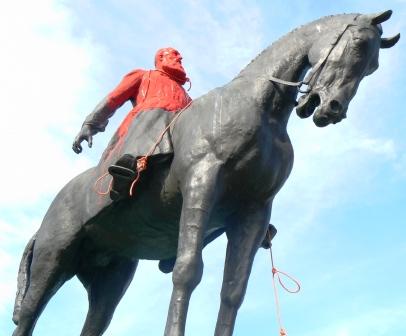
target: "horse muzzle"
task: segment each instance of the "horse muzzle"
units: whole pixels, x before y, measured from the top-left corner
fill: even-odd
[[[298,103],[296,107],[296,111],[297,115],[301,118],[306,118],[310,117],[318,106],[320,105],[321,101],[319,94],[311,91],[307,94],[300,97]]]
[[[314,113],[313,120],[316,126],[320,127],[324,127],[330,124],[335,124],[341,121],[346,118],[347,108],[341,103],[338,100],[332,99],[327,101],[320,104]]]

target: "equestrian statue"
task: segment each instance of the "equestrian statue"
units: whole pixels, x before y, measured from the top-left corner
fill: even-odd
[[[184,336],[190,295],[201,280],[203,269],[202,248],[212,240],[224,232],[228,240],[220,306],[214,336],[232,336],[238,309],[243,301],[254,258],[268,231],[273,200],[289,176],[293,163],[293,150],[287,131],[287,124],[293,108],[302,119],[312,116],[318,128],[337,123],[346,117],[348,106],[362,79],[377,70],[380,49],[393,47],[399,39],[399,34],[389,38],[382,37],[382,23],[390,18],[392,10],[375,14],[347,14],[325,17],[296,29],[283,37],[262,52],[229,83],[192,101],[183,88],[188,78],[179,66],[181,58],[176,50],[169,48],[157,54],[155,71],[137,70],[127,75],[112,94],[107,96],[86,119],[72,147],[77,152],[82,151],[81,143],[85,140],[91,145],[93,135],[104,130],[108,119],[124,101],[131,100],[135,107],[117,131],[98,164],[74,178],[59,192],[47,212],[39,229],[26,246],[20,266],[13,319],[17,326],[12,336],[30,336],[41,313],[52,296],[68,280],[76,275],[88,292],[90,307],[80,336],[101,336],[109,325],[115,309],[133,277],[140,259],[161,260],[161,269],[172,273],[173,288],[164,336]],[[169,89],[165,99],[158,92]],[[166,67],[165,62],[175,62]]]

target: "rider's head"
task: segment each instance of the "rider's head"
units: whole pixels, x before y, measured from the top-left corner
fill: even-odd
[[[180,53],[176,49],[169,47],[165,48],[162,48],[157,51],[155,57],[155,65],[156,69],[163,71],[168,74],[174,76],[177,81],[183,84],[187,81],[186,73],[182,65],[182,57]]]

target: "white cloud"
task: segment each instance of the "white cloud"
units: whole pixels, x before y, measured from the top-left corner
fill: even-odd
[[[0,219],[0,230],[1,234],[0,239],[0,245],[3,249],[0,249],[0,315],[7,313],[7,309],[11,308],[11,303],[13,303],[16,290],[16,283],[17,273],[20,261],[20,253],[15,253],[17,249],[22,255],[23,244],[29,240],[35,231],[38,225],[38,221],[34,218],[30,218],[26,216],[21,215],[19,216],[15,216],[15,222],[9,223]]]
[[[216,3],[205,1],[181,1],[176,9],[164,1],[156,1],[155,6],[160,10],[152,10],[149,3],[136,3],[129,1],[114,8],[122,20],[118,21],[113,17],[103,17],[104,24],[113,27],[117,40],[116,48],[126,46],[126,53],[120,56],[119,62],[126,63],[126,67],[140,67],[133,58],[151,60],[145,64],[152,64],[152,56],[158,48],[168,45],[178,48],[183,54],[185,67],[193,83],[192,93],[195,97],[204,93],[213,88],[213,85],[222,85],[238,73],[263,47],[264,32],[261,28],[263,17],[257,5],[241,0]],[[133,19],[133,12],[137,12],[136,29],[128,29],[129,22]],[[95,6],[90,9],[99,14],[100,7]],[[138,42],[128,44],[132,39]]]
[[[280,228],[287,240],[281,241],[285,251],[290,251],[295,244],[310,232],[316,229],[315,226],[323,224],[318,222],[318,218],[327,211],[355,202],[362,203],[371,191],[372,183],[377,176],[380,166],[385,165],[392,167],[398,160],[398,154],[393,139],[383,138],[373,138],[374,134],[369,134],[368,127],[360,128],[349,123],[330,127],[322,130],[315,127],[311,121],[307,122],[295,120],[290,131],[295,150],[295,162],[292,174],[285,185],[275,199],[272,222]]]
[[[90,166],[89,160],[84,156],[78,157],[71,154],[70,145],[83,117],[80,112],[84,92],[93,93],[86,87],[96,87],[91,69],[103,57],[98,57],[99,49],[88,36],[74,37],[72,31],[72,15],[64,6],[56,1],[39,0],[34,2],[20,1],[2,2],[0,6],[0,41],[2,48],[0,55],[0,98],[2,102],[2,121],[0,125],[0,142],[2,146],[2,163],[0,167],[0,175],[2,179],[0,233],[0,315],[6,314],[9,321],[16,288],[16,277],[21,254],[26,243],[39,226],[44,209],[52,196],[72,177]]]
[[[387,307],[383,307],[360,312],[347,319],[339,319],[331,324],[316,330],[304,334],[303,336],[323,336],[327,335],[336,336],[351,336],[372,335],[376,336],[399,335],[406,330],[406,329],[400,330],[399,327],[403,325],[406,318],[406,306],[400,305],[401,306]]]
[[[207,79],[207,76],[212,77],[217,83],[224,84],[232,78],[258,54],[271,41],[264,41],[265,36],[262,27],[264,20],[263,16],[258,7],[252,5],[248,5],[242,1],[226,1],[221,3],[219,11],[221,12],[220,17],[209,10],[207,5],[203,4],[197,5],[189,9],[190,16],[190,22],[199,27],[205,27],[196,31],[196,39],[193,38],[193,32],[188,38],[192,43],[193,50],[192,59],[198,59],[198,69]],[[200,57],[202,48],[204,50],[205,58]],[[204,85],[205,90],[211,89]]]
[[[69,179],[90,165],[89,161],[83,156],[74,158],[70,151],[70,144],[73,140],[73,136],[80,126],[79,111],[85,88],[96,85],[92,78],[91,67],[94,61],[98,59],[98,49],[88,37],[74,38],[72,34],[72,16],[64,6],[54,1],[38,1],[32,2],[17,1],[1,3],[0,38],[3,51],[0,55],[1,88],[0,92],[2,104],[3,117],[0,127],[0,142],[2,146],[2,164],[0,170],[4,192],[0,193],[0,201],[3,205],[16,203],[31,203],[45,195],[54,193]]]

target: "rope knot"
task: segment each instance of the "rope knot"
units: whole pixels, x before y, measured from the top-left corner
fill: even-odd
[[[142,171],[146,170],[147,166],[147,158],[148,157],[144,156],[142,157],[138,159],[137,158],[137,163],[136,165],[137,171]]]
[[[148,156],[143,156],[138,159],[136,164],[137,174],[136,178],[135,178],[130,187],[129,194],[131,196],[133,196],[133,193],[135,185],[137,184],[140,178],[140,173],[145,170],[147,169],[147,164]]]

